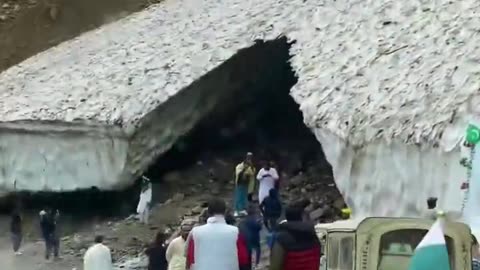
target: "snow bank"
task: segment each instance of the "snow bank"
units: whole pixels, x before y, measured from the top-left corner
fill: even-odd
[[[0,191],[13,191],[16,182],[16,190],[37,190],[66,191],[89,188],[93,186],[106,190],[123,187],[131,182],[131,175],[126,174],[125,168],[126,156],[128,148],[128,142],[118,131],[113,128],[70,126],[55,124],[12,123],[0,125],[1,134],[0,139]]]
[[[324,150],[327,158],[332,165],[337,185],[356,215],[363,216],[388,215],[419,215],[426,207],[426,199],[430,196],[438,196],[440,208],[459,212],[463,196],[460,186],[466,178],[466,170],[458,164],[461,158],[460,143],[469,122],[480,115],[480,83],[477,79],[479,73],[480,31],[480,7],[476,0],[456,1],[441,0],[437,1],[408,0],[404,1],[335,1],[319,1],[318,7],[312,12],[310,25],[302,28],[292,49],[292,64],[300,79],[292,90],[292,96],[301,106],[305,123],[314,131]]]
[[[477,78],[480,71],[480,21],[478,0],[454,1],[445,0],[431,1],[415,0],[395,1],[366,1],[326,0],[319,1],[310,18],[310,24],[302,28],[299,35],[294,35],[298,41],[292,50],[293,58],[292,64],[299,76],[299,81],[292,91],[292,95],[301,106],[307,125],[313,128],[325,129],[354,145],[359,145],[379,139],[390,141],[394,139],[401,143],[438,143],[447,127],[469,113],[470,108],[465,105],[468,100],[479,96],[480,82]]]

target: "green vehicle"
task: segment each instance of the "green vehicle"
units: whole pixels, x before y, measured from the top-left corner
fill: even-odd
[[[322,249],[324,253],[321,260],[320,270],[408,270],[409,263],[415,249],[433,224],[432,219],[412,218],[381,218],[374,217],[361,220],[343,220],[327,224],[317,224],[316,231],[318,236],[322,243]],[[445,226],[446,241],[452,270],[472,270],[471,253],[472,241],[470,229],[467,225],[458,222],[446,221]]]

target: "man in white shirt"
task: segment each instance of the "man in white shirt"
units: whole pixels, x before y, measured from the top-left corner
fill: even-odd
[[[151,180],[144,176],[142,176],[143,181],[142,182],[142,188],[139,201],[137,208],[137,212],[139,215],[140,222],[145,223],[143,224],[148,224],[149,217],[151,204],[152,200],[152,186],[150,181]]]
[[[259,182],[259,195],[258,199],[260,204],[263,202],[264,198],[268,196],[270,190],[275,188],[275,184],[277,180],[278,182],[279,176],[277,171],[275,168],[271,167],[269,162],[265,162],[263,168],[258,172],[257,179]]]
[[[113,268],[110,249],[103,244],[103,236],[95,236],[95,244],[89,248],[86,252],[84,256],[84,270],[113,270]]]
[[[193,226],[186,224],[182,224],[181,227],[180,235],[174,239],[170,242],[166,251],[166,259],[168,263],[168,270],[185,270],[186,265],[185,248],[185,244],[188,236]]]

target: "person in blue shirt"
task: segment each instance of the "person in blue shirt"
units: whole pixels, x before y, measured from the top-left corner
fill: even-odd
[[[257,213],[257,208],[252,205],[248,209],[246,217],[240,222],[239,227],[240,232],[245,238],[247,242],[247,247],[250,258],[255,251],[255,263],[257,267],[260,260],[261,255],[260,236],[260,232],[262,228],[261,220]]]

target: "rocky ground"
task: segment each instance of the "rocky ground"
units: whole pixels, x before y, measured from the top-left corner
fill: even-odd
[[[153,209],[150,227],[138,223],[133,216],[127,217],[121,217],[105,220],[90,220],[79,225],[73,224],[65,224],[65,235],[62,239],[62,260],[57,262],[46,262],[43,258],[43,245],[38,236],[38,231],[35,227],[35,221],[30,222],[27,242],[24,248],[25,254],[20,257],[12,256],[7,235],[0,236],[0,260],[7,263],[5,269],[25,270],[30,269],[47,270],[82,269],[82,258],[84,253],[93,240],[93,236],[99,233],[105,235],[107,243],[112,250],[113,258],[119,269],[144,269],[145,259],[141,255],[146,245],[151,242],[157,230],[161,230],[174,233],[181,221],[187,219],[191,222],[196,222],[206,203],[213,196],[219,196],[231,203],[233,187],[232,177],[234,165],[237,161],[233,158],[213,158],[200,161],[186,169],[165,174],[160,182],[154,184],[154,194],[158,194],[160,190],[165,190],[168,194],[164,197],[168,199],[157,202]],[[330,171],[320,161],[313,159],[303,166],[294,165],[296,158],[294,154],[290,154],[291,162],[278,162],[289,166],[282,166],[281,173],[282,177],[281,181],[282,197],[285,203],[296,201],[300,199],[312,201],[307,208],[309,216],[316,221],[327,221],[336,219],[343,202],[333,182]],[[265,245],[262,262],[263,268],[268,264],[268,250]],[[0,218],[1,225],[6,227],[6,218]]]

